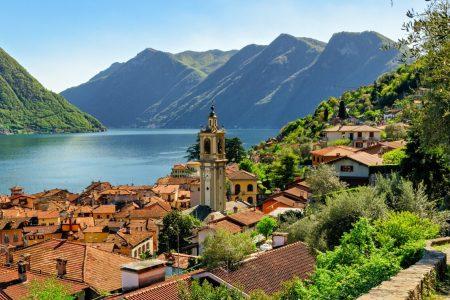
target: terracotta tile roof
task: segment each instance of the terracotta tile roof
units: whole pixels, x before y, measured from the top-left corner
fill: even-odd
[[[164,282],[154,284],[148,287],[144,288],[125,294],[112,298],[115,299],[138,300],[179,300],[179,288],[180,284],[184,283],[188,284],[191,280],[191,276],[202,272],[202,270],[198,270],[192,272],[172,277]]]
[[[60,215],[59,211],[52,210],[54,211],[37,211],[37,218],[40,219],[55,219],[60,217]]]
[[[15,219],[1,219],[0,222],[0,230],[7,229],[17,229],[24,225],[27,225],[28,218],[17,218]]]
[[[234,287],[241,287],[246,294],[248,294],[255,290],[260,289],[264,290],[267,294],[272,294],[280,290],[284,282],[296,277],[304,279],[308,277],[308,275],[314,271],[315,265],[315,258],[310,254],[307,246],[301,242],[297,242],[280,248],[261,253],[245,261],[234,271],[228,271],[223,268],[218,268],[210,272]]]
[[[159,178],[156,183],[158,184],[156,185],[189,185],[193,184],[199,180],[198,178],[194,177],[178,177],[166,176],[168,177]]]
[[[78,206],[75,210],[74,212],[79,213],[87,214],[92,213],[92,212],[94,208],[91,206]]]
[[[162,219],[167,213],[168,212],[158,206],[156,206],[149,209],[142,209],[131,211],[129,217],[131,219]]]
[[[0,203],[3,204],[10,203],[11,201],[9,197],[9,196],[4,195],[0,195]]]
[[[309,152],[313,155],[324,156],[333,156],[346,155],[351,154],[361,149],[359,149],[347,146],[331,146]]]
[[[380,142],[381,145],[393,149],[401,148],[406,146],[406,141],[404,140],[398,140],[396,141],[386,141]]]
[[[179,188],[179,185],[176,185],[171,184],[167,185],[158,185],[154,186],[152,190],[156,193],[161,195],[162,194],[172,194],[177,192]]]
[[[100,233],[104,232],[105,228],[105,226],[90,226],[92,227],[88,227],[83,230],[83,233]]]
[[[332,160],[326,163],[333,163],[339,160],[348,158],[349,159],[355,161],[364,165],[369,166],[383,165],[383,159],[377,155],[370,154],[366,152],[362,151],[345,156],[342,156],[336,159]]]
[[[30,254],[31,268],[32,271],[42,272],[46,274],[56,275],[56,259],[62,257],[67,259],[67,270],[66,279],[84,282],[98,291],[113,291],[121,288],[121,275],[120,266],[123,264],[136,261],[135,259],[89,247],[83,244],[71,242],[63,240],[49,240],[13,252],[14,263],[18,261],[23,253]]]
[[[59,230],[59,226],[58,225],[55,225],[51,226],[27,226],[23,227],[23,232],[26,233],[31,233],[36,234],[34,233],[47,234],[54,233],[58,231]]]
[[[116,211],[116,206],[114,205],[101,205],[97,207],[93,210],[93,213],[106,214],[114,214]]]
[[[296,207],[301,206],[299,205],[303,203],[299,203],[299,202],[287,197],[283,195],[279,195],[272,198],[269,199],[271,199],[284,204],[290,207]],[[303,207],[305,206],[304,204]]]
[[[146,231],[138,232],[140,231],[136,231],[129,234],[120,232],[116,234],[123,239],[132,247],[134,247],[138,245],[148,239],[152,237],[154,235],[150,232]]]
[[[243,211],[233,214],[227,216],[227,219],[228,218],[237,223],[246,226],[250,226],[254,225],[260,220],[264,217],[264,215],[261,211],[255,210],[246,210],[248,211]]]
[[[133,190],[123,189],[109,189],[104,191],[103,191],[99,194],[102,195],[136,195],[136,192],[132,191]]]
[[[210,222],[208,225],[208,227],[215,230],[220,229],[222,229],[232,233],[237,233],[242,231],[243,229],[242,227],[224,218],[224,219],[219,220]]]
[[[0,299],[19,300],[26,299],[29,291],[30,283],[34,281],[38,281],[38,282],[55,277],[44,274],[40,274],[32,271],[27,272],[27,281],[23,283],[17,281],[19,278],[17,269],[8,267],[0,266],[0,284],[7,286],[2,289],[3,296],[8,296],[3,298],[0,295]],[[88,288],[89,286],[83,283],[59,278],[56,278],[56,280],[67,288],[70,294],[74,294],[82,291]]]
[[[189,168],[184,164],[176,164],[171,168],[174,170],[186,170]]]
[[[346,125],[340,126],[342,125],[337,125],[330,128],[323,130],[325,132],[380,132],[381,130],[377,128],[366,125]]]
[[[304,198],[305,191],[299,187],[295,186],[292,187],[287,189],[283,191],[283,194],[287,194],[297,198]]]
[[[227,177],[231,180],[257,180],[257,176],[249,172],[242,170],[236,170],[238,171],[234,171],[227,173]]]
[[[149,203],[145,205],[146,206],[142,209],[150,209],[154,206],[157,205],[159,206],[168,212],[170,212],[172,209],[171,204],[166,201],[158,197],[152,197]]]
[[[95,222],[93,217],[77,217],[76,219],[75,217],[75,222],[80,225],[81,228],[92,226],[95,226]]]
[[[114,243],[104,242],[97,242],[93,243],[83,243],[90,247],[94,248],[108,252],[112,253],[114,249],[115,245]]]

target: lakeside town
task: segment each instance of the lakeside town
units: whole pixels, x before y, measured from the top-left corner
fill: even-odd
[[[450,294],[450,0],[417,0],[414,9],[399,1],[307,2],[209,1],[205,3],[150,1],[79,1],[68,3],[52,0],[24,3],[17,1],[2,3],[1,28],[12,28],[10,34],[0,36],[0,60],[0,178],[3,190],[0,194],[0,300],[447,300]],[[261,128],[277,128],[276,136],[252,134]],[[71,191],[65,178],[88,185]],[[248,129],[252,139],[233,135],[235,129]],[[119,127],[122,133],[94,134]],[[191,127],[189,136],[172,132]],[[49,88],[44,87],[31,73],[35,73]],[[149,176],[151,169],[159,169],[156,177]],[[158,131],[153,137],[143,128]],[[193,130],[197,135],[196,143],[191,144]]]
[[[122,299],[160,299],[178,299],[177,283],[205,277],[214,284],[243,285],[242,292],[249,294],[259,288],[270,294],[279,291],[283,283],[296,277],[305,278],[314,270],[314,257],[302,242],[288,244],[288,232],[264,232],[257,224],[277,222],[284,218],[300,219],[312,198],[311,186],[305,178],[297,178],[287,184],[285,190],[277,190],[269,195],[261,194],[259,187],[261,183],[256,175],[241,169],[237,163],[227,163],[225,149],[225,130],[218,125],[218,118],[212,106],[206,127],[199,132],[200,160],[174,164],[170,174],[151,185],[125,185],[113,186],[108,182],[93,182],[79,194],[57,188],[30,195],[20,186],[11,187],[10,195],[0,195],[0,240],[4,254],[1,268],[3,276],[1,293],[12,299],[19,299],[18,295],[24,295],[29,287],[25,282],[30,279],[57,276],[56,280],[70,290],[70,294],[80,299],[93,299],[103,295],[108,295]],[[366,125],[343,125],[336,120],[337,124],[324,130],[321,139],[310,153],[313,166],[326,165],[336,172],[338,178],[352,187],[373,184],[377,173],[392,171],[396,166],[383,164],[383,154],[406,146],[403,140],[382,140],[380,133],[385,129],[385,125],[374,127]],[[231,234],[250,232],[257,249],[250,260],[246,259],[238,269],[225,272],[222,266],[209,270],[200,263],[208,236],[214,235],[218,231],[225,231]],[[181,232],[179,221],[188,216],[195,219],[188,236]],[[167,230],[176,232],[176,245],[167,236]],[[351,141],[349,146],[333,145],[343,138]],[[283,272],[261,272],[268,267],[275,267]]]

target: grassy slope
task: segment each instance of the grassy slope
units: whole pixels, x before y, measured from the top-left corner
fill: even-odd
[[[81,111],[71,104],[61,96],[46,89],[9,55],[4,50],[0,48],[0,133],[29,133],[34,132],[41,133],[64,132],[87,132],[105,130],[100,122],[93,117]]]

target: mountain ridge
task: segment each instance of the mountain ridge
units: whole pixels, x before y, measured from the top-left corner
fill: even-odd
[[[90,115],[81,111],[61,96],[43,87],[31,74],[3,49],[0,47],[0,134],[29,133],[54,133],[77,132],[88,132],[101,131],[105,129],[99,121]]]
[[[236,52],[232,51],[211,50],[202,52],[188,51],[172,54],[152,49],[154,53],[161,53],[172,58],[172,63],[179,63],[185,68],[187,79],[175,82],[160,95],[158,99],[149,96],[144,109],[144,102],[132,118],[128,117],[122,118],[122,122],[115,122],[114,126],[162,127],[171,128],[194,128],[198,126],[198,119],[205,114],[213,101],[224,125],[230,128],[276,128],[289,121],[312,111],[319,101],[330,96],[336,96],[348,89],[370,83],[383,73],[391,70],[398,65],[396,50],[382,51],[381,46],[392,41],[378,33],[370,31],[356,33],[342,32],[334,34],[328,43],[309,38],[281,34],[268,45],[249,45]],[[93,77],[105,81],[104,75],[111,73],[110,77],[122,72],[129,61],[120,65],[114,64]],[[104,119],[88,106],[79,106],[80,99],[67,92],[78,88],[71,88],[61,93],[75,104],[103,120]],[[212,53],[223,55],[218,67],[211,58]],[[129,97],[125,99],[131,107],[138,99]],[[207,68],[212,64],[216,68],[207,75],[203,68]],[[110,96],[115,99],[121,93],[113,94],[109,89]],[[178,59],[177,55],[184,56],[184,62]],[[202,57],[197,61],[191,62],[196,57]],[[125,82],[117,82],[117,85],[125,85]],[[148,85],[154,83],[147,78]],[[97,101],[90,95],[92,101]]]

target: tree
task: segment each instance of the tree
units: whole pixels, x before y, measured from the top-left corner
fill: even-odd
[[[338,117],[342,120],[346,119],[348,117],[346,109],[345,103],[342,99],[339,103]]]
[[[425,185],[427,193],[429,194],[430,198],[450,198],[450,162],[447,154],[445,154],[443,148],[422,148],[418,132],[413,129],[410,133],[410,137],[405,150],[406,158],[401,161],[400,170],[401,175],[409,179],[417,186],[421,183]]]
[[[246,299],[240,291],[234,288],[230,288],[224,285],[220,285],[215,287],[206,280],[201,283],[197,280],[193,280],[190,285],[185,283],[181,283],[179,287],[179,296],[178,294],[180,300],[197,300],[212,299],[235,300],[242,300]]]
[[[418,59],[422,67],[422,73],[420,79],[421,85],[428,89],[423,99],[424,107],[418,117],[415,121],[418,125],[422,147],[427,148],[443,147],[447,157],[450,156],[450,51],[450,27],[447,22],[450,18],[450,2],[447,0],[434,0],[429,2],[426,8],[423,12],[408,11],[407,15],[411,20],[404,24],[404,29],[408,35],[403,39],[399,40],[397,45],[400,49],[407,48],[406,56],[410,54],[414,57]]]
[[[195,226],[199,226],[201,224],[200,221],[189,215],[184,215],[180,212],[176,210],[173,210],[165,216],[164,215],[163,221],[163,225],[158,237],[159,244],[158,248],[161,253],[166,252],[173,250],[178,251],[179,248],[182,248],[188,245],[188,243],[185,239],[192,235],[192,230]]]
[[[329,115],[329,111],[328,107],[325,107],[323,114],[323,121],[326,122],[328,121]]]
[[[328,196],[326,200],[326,204],[320,205],[308,215],[303,218],[289,227],[289,241],[303,240],[312,247],[319,250],[323,250],[332,249],[339,244],[341,236],[352,229],[354,223],[362,217],[365,217],[371,220],[379,218],[387,214],[388,209],[384,201],[384,198],[375,194],[373,188],[369,187],[362,187],[355,190],[344,191]]]
[[[346,188],[347,184],[339,180],[338,175],[334,167],[325,164],[321,164],[315,168],[311,169],[309,173],[307,173],[306,181],[309,185],[314,199],[318,201],[323,201],[326,194],[332,193]]]
[[[406,154],[403,148],[398,148],[391,151],[387,152],[382,156],[383,160],[383,164],[387,164],[400,165],[401,161],[406,158]]]
[[[256,228],[259,233],[262,234],[267,238],[270,236],[277,227],[277,221],[271,217],[267,216],[265,216],[257,223]]]
[[[28,297],[25,297],[25,299],[34,300],[66,300],[75,299],[71,296],[67,287],[60,283],[54,278],[51,278],[43,280],[33,280],[30,282],[29,291]]]
[[[282,154],[280,158],[273,163],[271,172],[269,176],[272,187],[277,187],[283,189],[287,186],[286,185],[294,181],[299,174],[298,163],[298,158],[291,151],[287,151]]]
[[[377,175],[376,179],[376,183],[374,187],[375,194],[384,198],[386,203],[390,209],[398,212],[405,211],[413,212],[422,217],[434,217],[436,210],[436,205],[435,201],[431,201],[426,194],[423,184],[419,184],[415,189],[412,182],[407,180],[396,173],[393,173],[388,176]]]
[[[199,160],[200,158],[200,142],[198,134],[197,137],[196,142],[188,147],[186,151],[186,155],[185,157],[188,161],[192,161]]]
[[[386,139],[393,140],[407,139],[407,131],[405,126],[400,124],[390,124],[386,126],[385,131],[386,135]]]
[[[250,235],[248,232],[233,234],[225,230],[219,229],[213,235],[209,235],[205,240],[204,245],[204,250],[202,256],[204,263],[208,268],[212,268],[224,265],[227,269],[231,269],[235,268],[237,263],[241,261],[255,250],[255,246]]]
[[[226,138],[225,143],[226,159],[227,157],[228,162],[232,162],[239,163],[245,157],[246,153],[241,140],[237,137],[233,137],[235,138]]]

